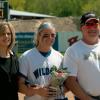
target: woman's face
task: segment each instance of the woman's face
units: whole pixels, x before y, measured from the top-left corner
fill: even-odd
[[[9,44],[10,46],[11,40],[11,33],[7,25],[5,25],[5,27],[4,32],[0,33],[0,47],[4,48],[8,48]]]
[[[53,29],[45,29],[39,33],[38,42],[39,40],[39,45],[37,46],[50,47],[53,45],[53,44],[55,40],[56,34],[55,30]]]

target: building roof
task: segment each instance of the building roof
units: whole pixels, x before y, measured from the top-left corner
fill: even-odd
[[[30,17],[43,18],[47,18],[56,17],[54,16],[53,16],[42,14],[29,12],[22,11],[14,10],[10,9],[10,13],[9,11],[10,15],[10,16],[23,17]]]

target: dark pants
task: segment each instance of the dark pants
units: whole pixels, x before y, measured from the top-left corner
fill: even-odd
[[[93,99],[100,100],[100,96],[91,96]],[[81,100],[79,99],[78,99],[75,95],[75,100]]]
[[[75,96],[75,98],[74,96],[75,100],[81,100]]]
[[[90,96],[93,98],[97,100],[100,100],[100,96]]]
[[[57,100],[68,100],[67,96],[66,98],[62,99],[54,99]]]

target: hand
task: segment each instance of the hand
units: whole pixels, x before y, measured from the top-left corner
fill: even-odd
[[[39,87],[37,91],[36,90],[36,94],[37,94],[44,97],[52,97],[56,96],[56,92],[57,90],[55,88],[51,87]]]
[[[53,87],[49,87],[48,90],[49,88],[49,97],[55,97],[57,94],[57,88]]]
[[[33,96],[34,94],[33,86],[32,88],[29,84],[27,87],[28,87],[27,90],[26,95],[29,96]]]

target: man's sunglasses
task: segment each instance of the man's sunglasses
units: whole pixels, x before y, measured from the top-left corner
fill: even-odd
[[[85,26],[95,26],[99,24],[99,21],[95,20],[96,21],[91,22],[93,21],[85,23]]]

